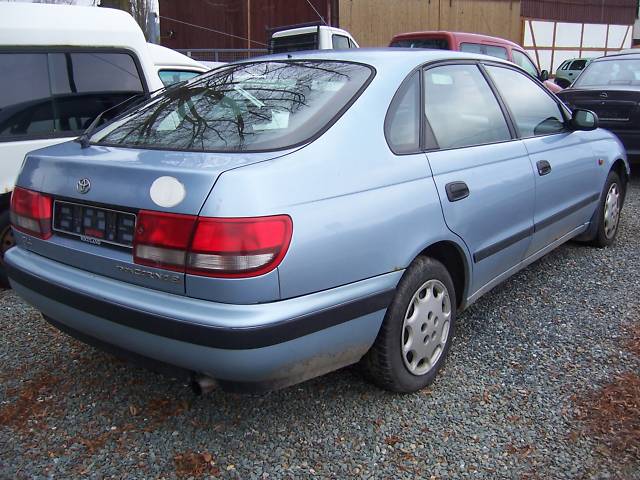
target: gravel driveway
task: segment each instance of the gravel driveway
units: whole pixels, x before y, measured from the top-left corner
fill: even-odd
[[[381,391],[363,381],[354,366],[291,388],[261,396],[240,396],[218,392],[196,398],[182,382],[133,367],[58,333],[10,291],[0,292],[0,478],[183,478],[209,476],[231,478],[377,477],[384,478],[605,478],[640,479],[638,436],[624,443],[622,435],[606,436],[608,428],[640,427],[630,413],[640,401],[629,393],[640,371],[640,252],[640,178],[631,185],[617,244],[602,251],[569,243],[512,278],[462,314],[449,361],[432,388],[405,397]],[[631,342],[633,328],[638,344]]]

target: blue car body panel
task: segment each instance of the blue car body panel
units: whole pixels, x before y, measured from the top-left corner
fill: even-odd
[[[145,209],[210,217],[250,217],[286,214],[293,220],[293,236],[286,256],[276,269],[253,278],[213,278],[136,265],[130,252],[87,243],[57,234],[44,241],[16,230],[17,246],[4,257],[14,290],[50,318],[70,329],[133,352],[222,380],[279,388],[358,361],[373,344],[395,289],[406,268],[426,249],[446,245],[456,251],[464,270],[458,300],[461,310],[495,285],[557,245],[589,229],[607,175],[615,162],[622,161],[627,174],[629,169],[623,147],[611,133],[601,130],[574,132],[454,149],[395,155],[385,139],[385,115],[402,81],[421,65],[442,60],[489,61],[487,57],[451,52],[394,49],[388,52],[362,49],[352,52],[308,52],[292,54],[291,58],[346,60],[372,65],[376,76],[358,98],[324,133],[301,147],[258,153],[207,153],[93,146],[82,148],[76,141],[29,153],[16,185],[64,199],[133,210]],[[152,202],[148,190],[155,179],[168,174],[184,185],[186,198],[172,208],[161,208]],[[446,185],[459,180],[468,184],[470,196],[455,202],[447,198]],[[80,178],[91,178],[93,187],[87,194],[79,194],[75,185]],[[546,160],[552,168],[550,175],[539,176],[536,162]],[[274,55],[268,59],[290,60],[289,55]]]

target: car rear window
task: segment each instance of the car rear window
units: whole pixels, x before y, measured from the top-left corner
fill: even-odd
[[[574,83],[574,88],[587,87],[606,87],[611,86],[640,85],[640,60],[632,59],[613,59],[611,60],[601,60],[589,63]]]
[[[390,45],[390,47],[407,48],[422,48],[429,49],[450,50],[449,43],[446,39],[440,38],[429,38],[425,39],[401,39],[393,41]]]
[[[145,105],[106,126],[92,137],[91,142],[105,145],[197,151],[259,151],[281,149],[301,144],[311,139],[329,126],[337,115],[350,104],[373,76],[373,68],[360,64],[337,61],[266,61],[231,66],[213,71],[183,86],[170,89]]]
[[[278,37],[273,37],[270,42],[269,53],[284,53],[298,51],[314,50],[318,48],[318,33],[316,32],[303,34],[289,35]]]

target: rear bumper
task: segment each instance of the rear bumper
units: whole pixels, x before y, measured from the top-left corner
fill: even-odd
[[[20,247],[16,247],[7,252],[5,260],[10,281],[15,291],[49,318],[73,331],[133,353],[224,381],[241,383],[249,390],[267,390],[296,383],[358,361],[374,341],[396,285],[403,272],[396,272],[325,291],[272,303],[249,305],[236,305],[216,303],[153,290],[100,276],[50,260]]]

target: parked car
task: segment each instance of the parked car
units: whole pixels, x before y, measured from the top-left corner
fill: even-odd
[[[463,32],[435,31],[423,31],[398,34],[393,37],[389,46],[401,48],[420,48],[449,50],[488,55],[510,61],[520,66],[533,77],[539,79],[551,91],[555,93],[561,90],[559,86],[548,80],[550,74],[545,70],[540,71],[524,50],[518,44],[502,38]]]
[[[281,388],[359,361],[376,384],[395,391],[412,392],[432,382],[451,345],[458,313],[499,283],[569,239],[578,238],[604,247],[616,238],[629,170],[623,147],[613,134],[598,128],[597,117],[591,111],[575,109],[572,116],[563,104],[520,68],[506,61],[450,51],[353,49],[280,55],[230,65],[176,87],[78,141],[51,147],[27,154],[12,200],[12,218],[18,246],[8,251],[5,259],[13,289],[58,328],[91,343],[178,366],[192,373],[203,388],[215,382],[230,390],[251,391]]]
[[[300,24],[270,30],[269,53],[284,53],[298,51],[332,49],[344,49],[359,48],[358,44],[348,31],[345,30],[320,24]]]
[[[150,92],[163,87],[141,30],[131,16],[123,11],[105,8],[0,2],[0,157],[0,270],[0,285],[8,286],[3,264],[4,253],[15,244],[9,225],[9,199],[20,167],[27,152],[49,145],[64,142],[79,135],[98,114],[134,96],[142,98]],[[120,110],[114,107],[105,118],[116,115]]]
[[[554,82],[564,89],[570,86],[573,81],[588,64],[592,60],[589,58],[575,58],[566,60],[560,65],[556,71]]]
[[[640,109],[637,104],[640,99],[640,53],[628,53],[603,57],[591,61],[569,88],[562,91],[558,95],[570,109],[579,108],[587,108],[597,112],[601,126],[615,133],[623,143],[632,161],[637,161],[640,157]]]
[[[165,87],[182,81],[189,80],[211,69],[205,65],[196,61],[189,57],[169,48],[154,44],[148,43],[149,52],[154,65],[156,73]]]

